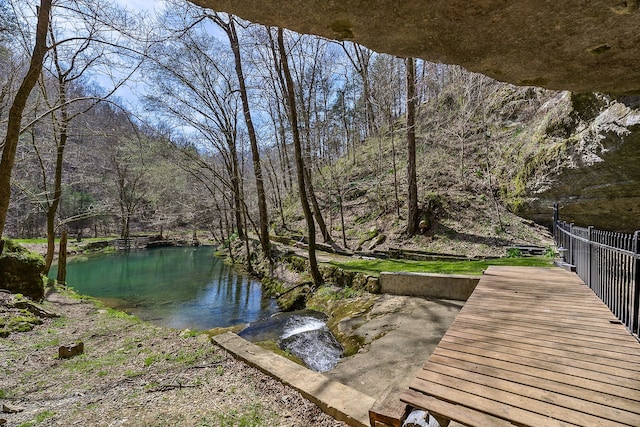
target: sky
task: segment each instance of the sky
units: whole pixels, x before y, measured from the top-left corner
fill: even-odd
[[[164,2],[161,0],[116,0],[116,4],[117,3],[131,9],[153,13],[155,9],[160,9]]]
[[[139,84],[142,76],[134,76],[132,80],[124,85],[116,91],[115,96],[126,102],[124,102],[128,109],[135,110],[137,106],[139,97],[144,88]],[[161,11],[164,5],[164,0],[115,0],[115,3],[132,10],[146,13],[152,16]],[[110,82],[107,77],[102,78],[98,76],[97,79],[98,83],[106,87],[110,87]]]

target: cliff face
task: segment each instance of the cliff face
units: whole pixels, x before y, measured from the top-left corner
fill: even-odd
[[[540,113],[545,113],[549,119],[537,126],[545,126],[546,133],[542,138],[541,150],[525,164],[524,170],[529,170],[519,214],[543,224],[550,224],[552,204],[559,203],[561,219],[585,226],[591,225],[604,229],[631,232],[640,229],[640,99],[636,97],[613,99],[600,95],[573,95],[564,92],[542,107]],[[551,161],[539,161],[546,158]]]

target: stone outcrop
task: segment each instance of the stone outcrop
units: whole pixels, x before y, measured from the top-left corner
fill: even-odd
[[[0,289],[6,289],[13,293],[19,293],[35,300],[40,300],[44,298],[44,286],[41,271],[44,266],[44,259],[39,255],[31,252],[17,245],[8,242],[0,258]]]
[[[192,0],[197,4],[219,11],[229,12],[251,21],[273,26],[281,26],[303,33],[316,34],[335,39],[356,41],[376,51],[407,57],[419,57],[435,62],[458,64],[470,70],[518,85],[530,85],[576,92],[640,93],[640,4],[639,0],[617,1],[596,0],[587,2],[578,0],[555,1],[515,0],[509,1],[487,0],[471,2],[465,1],[437,0],[428,2],[413,0],[399,2],[348,0],[338,1],[316,0],[301,1],[281,0]]]
[[[576,96],[566,92],[539,111],[551,118],[543,124],[546,134],[541,143],[542,149],[521,171],[527,171],[525,198],[520,214],[543,224],[551,224],[553,203],[559,203],[561,218],[582,226],[592,225],[601,229],[632,232],[640,228],[640,98],[611,99],[600,95],[588,95]]]

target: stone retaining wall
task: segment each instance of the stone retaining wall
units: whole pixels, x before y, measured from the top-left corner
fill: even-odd
[[[382,272],[380,275],[380,292],[394,295],[415,296],[443,299],[466,301],[473,291],[480,280],[481,276],[462,275],[452,275],[428,273],[398,273]]]

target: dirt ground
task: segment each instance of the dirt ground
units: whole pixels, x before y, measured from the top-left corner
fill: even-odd
[[[43,307],[60,315],[56,318],[41,318],[42,322],[29,332],[12,333],[0,341],[0,401],[3,411],[0,415],[0,425],[13,427],[48,426],[345,426],[324,413],[292,389],[233,358],[222,349],[211,343],[208,336],[153,326],[119,312],[107,309],[62,290],[55,290],[49,293]],[[58,347],[78,341],[84,342],[84,354],[67,359],[58,359]]]

